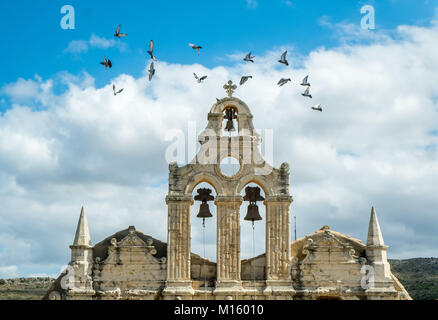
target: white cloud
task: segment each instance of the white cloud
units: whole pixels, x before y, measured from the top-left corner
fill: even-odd
[[[294,8],[294,5],[292,1],[288,0],[282,0],[282,1],[285,5],[289,7]]]
[[[258,5],[258,1],[256,0],[246,0],[247,7],[250,8],[256,8]]]
[[[0,218],[3,222],[0,231],[15,241],[0,243],[0,249],[12,248],[17,254],[0,256],[4,266],[18,265],[20,270],[31,265],[61,265],[67,263],[81,204],[86,206],[93,243],[131,225],[166,242],[167,210],[164,199],[167,192],[168,167],[163,155],[170,142],[165,141],[165,132],[175,128],[187,131],[187,121],[196,121],[198,132],[205,127],[207,114],[216,99],[225,95],[222,86],[229,78],[237,82],[243,73],[254,76],[234,94],[245,101],[253,113],[255,126],[260,129],[274,129],[274,166],[286,161],[291,165],[292,216],[297,216],[299,238],[327,224],[336,230],[365,240],[371,204],[376,207],[390,257],[437,256],[438,226],[436,189],[438,178],[437,146],[438,114],[438,65],[437,24],[427,28],[403,26],[397,29],[397,38],[379,36],[366,45],[347,45],[328,50],[321,48],[302,58],[301,67],[286,69],[276,62],[281,49],[257,56],[255,64],[239,62],[234,66],[209,69],[203,66],[156,63],[157,74],[150,83],[146,74],[138,78],[123,74],[101,88],[96,88],[92,77],[87,74],[76,76],[65,73],[54,79],[19,80],[3,87],[2,91],[17,99],[17,103],[0,116]],[[252,255],[252,234],[242,228],[242,257]],[[313,100],[302,98],[300,80],[309,73]],[[213,232],[207,238],[208,257],[215,257],[215,237]],[[285,73],[293,75],[292,82],[280,88],[275,84]],[[195,83],[192,72],[209,75],[203,84]],[[61,81],[67,90],[61,94],[53,93],[53,84]],[[257,238],[257,253],[264,251],[263,235]],[[125,90],[117,96],[112,95],[112,83]],[[321,114],[309,108],[320,102],[325,110]],[[45,110],[33,111],[32,104],[44,104]],[[198,233],[193,239],[195,248],[201,248]],[[257,224],[258,233],[263,234],[264,222]],[[19,97],[26,98],[26,103],[17,104]]]
[[[0,266],[0,278],[14,278],[18,276],[18,272],[17,274],[18,269],[17,266]]]
[[[84,40],[73,40],[71,41],[70,41],[67,47],[64,51],[76,54],[84,53],[88,52],[88,41]]]
[[[126,50],[127,46],[126,42],[118,41],[114,39],[108,39],[95,35],[93,32],[89,40],[74,40],[70,41],[67,47],[64,51],[65,52],[76,54],[79,54],[88,52],[89,48],[94,48],[105,49],[115,47],[122,51]]]
[[[0,94],[3,94],[8,96],[12,96],[15,98],[14,100],[19,102],[28,100],[28,99],[36,96],[40,93],[40,89],[37,81],[30,79],[26,80],[20,77],[15,83],[7,84],[0,90]]]
[[[355,24],[342,22],[332,23],[330,16],[323,16],[318,19],[318,24],[333,31],[332,36],[342,43],[360,43],[366,41],[390,41],[394,35],[393,30],[378,29],[365,29],[361,28],[360,24]]]

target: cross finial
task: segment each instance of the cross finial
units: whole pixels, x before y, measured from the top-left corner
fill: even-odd
[[[233,84],[231,80],[229,80],[223,87],[226,91],[228,96],[231,97],[234,91],[237,87],[237,86]]]

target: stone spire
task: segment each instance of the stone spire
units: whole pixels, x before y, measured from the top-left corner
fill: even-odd
[[[375,210],[372,206],[369,226],[367,240],[367,246],[384,246],[384,243],[383,238]]]
[[[73,245],[70,246],[71,252],[71,259],[69,266],[73,268],[72,273],[72,279],[68,280],[69,295],[75,292],[81,296],[81,299],[91,299],[95,293],[92,286],[93,249],[91,242],[87,219],[86,218],[84,207],[82,206]]]
[[[368,264],[371,268],[370,286],[366,290],[368,299],[378,299],[382,293],[386,293],[395,294],[396,292],[394,287],[389,264],[387,258],[387,248],[389,247],[384,244],[383,238],[377,217],[374,207],[372,207],[369,225],[366,248],[366,256],[368,260]]]
[[[91,240],[88,225],[87,219],[85,214],[84,207],[82,207],[81,210],[80,217],[78,222],[75,236],[73,246],[91,246]]]

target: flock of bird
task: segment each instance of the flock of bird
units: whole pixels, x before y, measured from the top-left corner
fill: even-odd
[[[147,52],[152,60],[148,70],[149,74],[149,80],[150,82],[155,74],[154,62],[158,61],[157,60],[153,53],[154,44],[153,40],[150,40],[148,50]],[[308,81],[309,76],[307,75],[302,81],[301,86],[305,86],[306,88],[302,96],[307,97],[311,99],[313,97],[310,93],[310,84]],[[284,51],[281,56],[278,62],[286,66],[290,66],[286,58],[287,52],[288,51]],[[127,36],[127,34],[120,32],[121,27],[120,23],[116,29],[114,36],[118,38]],[[104,56],[103,61],[99,63],[102,64],[106,69],[112,67],[111,61]],[[195,80],[199,83],[203,82],[207,77],[207,75],[199,76],[195,73],[193,73]],[[277,85],[281,87],[288,82],[292,82],[290,78],[282,78],[278,81]],[[243,60],[246,62],[250,62],[254,63],[255,56],[251,55],[250,51]],[[189,42],[188,46],[197,51],[198,55],[203,46],[196,45]],[[249,76],[243,75],[240,80],[240,85],[243,85],[248,79],[252,79],[252,76],[248,75]],[[124,88],[117,90],[113,83],[113,92],[114,96],[122,92]],[[311,109],[322,112],[321,104],[311,107]]]

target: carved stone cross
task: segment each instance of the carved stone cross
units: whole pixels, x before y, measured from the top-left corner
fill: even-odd
[[[234,91],[237,87],[237,86],[233,84],[231,80],[229,80],[228,83],[223,86],[223,87],[226,91],[228,96],[231,97]]]

